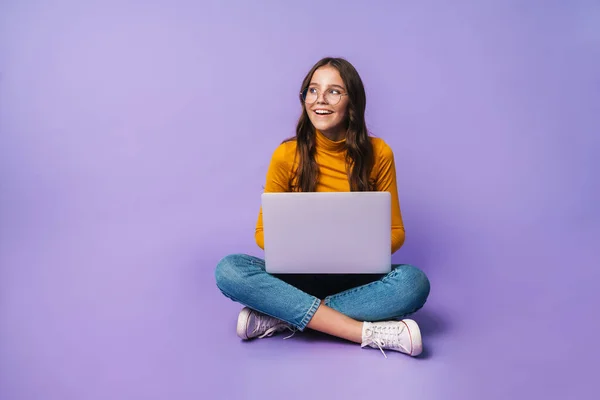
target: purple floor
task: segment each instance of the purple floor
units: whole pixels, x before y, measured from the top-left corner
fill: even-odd
[[[125,0],[32,2],[0,1],[0,400],[77,400],[348,399],[598,399],[600,356],[595,340],[599,331],[600,232],[599,137],[600,8],[596,2],[500,1],[367,2],[329,1],[276,2],[164,0],[137,2]],[[302,78],[312,64],[325,55],[344,56],[356,65],[367,87],[367,126],[393,148],[407,241],[393,261],[415,264],[428,274],[432,287],[429,302],[413,318],[421,324],[426,352],[418,358],[376,350],[313,333],[241,342],[234,332],[239,306],[220,294],[212,277],[217,260],[229,253],[261,254],[252,238],[269,158],[277,144],[293,133],[299,112],[298,93]]]
[[[220,295],[215,288],[211,270],[225,249],[221,246],[194,249],[171,234],[184,220],[155,218],[149,226],[133,221],[129,227],[116,222],[95,225],[94,230],[78,227],[56,232],[53,238],[28,236],[27,248],[20,246],[21,236],[3,243],[2,264],[15,267],[2,273],[2,398],[8,400],[43,399],[228,399],[232,398],[259,399],[278,393],[292,399],[305,398],[310,391],[318,398],[353,398],[401,391],[406,397],[423,399],[476,398],[586,398],[597,387],[593,382],[598,353],[594,346],[597,300],[597,255],[591,247],[599,231],[571,231],[558,246],[547,246],[548,241],[556,242],[555,235],[537,230],[516,232],[513,238],[500,238],[486,244],[475,236],[468,242],[437,247],[429,254],[419,257],[432,282],[432,295],[425,308],[414,316],[422,326],[426,350],[419,359],[388,351],[388,360],[378,351],[313,333],[299,334],[285,341],[282,336],[242,343],[235,335],[236,314],[241,307]]]

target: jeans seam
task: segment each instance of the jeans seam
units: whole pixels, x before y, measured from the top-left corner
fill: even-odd
[[[348,296],[366,289],[371,287],[383,281],[375,281],[359,287],[348,289],[345,291],[341,293],[335,294],[331,296],[328,296],[329,299],[336,298],[342,298]]]
[[[364,289],[371,289],[375,285],[383,283],[384,284],[389,283],[389,281],[395,279],[401,272],[401,266],[406,264],[400,264],[395,266],[396,268],[385,276],[380,279],[358,287],[347,289],[346,291],[328,296],[323,301],[324,304],[332,308],[336,309],[336,305],[337,301],[360,292]],[[423,304],[409,311],[401,314],[389,316],[385,318],[396,319],[402,319],[420,310],[424,304]]]
[[[299,325],[297,322],[285,319],[279,316],[272,315],[268,313],[263,310],[252,307],[228,293],[219,288],[223,295],[233,301],[260,313],[267,315],[271,317],[282,321],[286,323],[295,327],[301,331],[303,331],[310,320],[318,307],[318,303],[315,307],[315,302],[320,301],[316,297],[311,306],[305,315],[301,323]]]
[[[326,301],[326,305],[330,304],[331,299],[338,298],[342,298],[348,296],[366,289],[378,284],[387,282],[390,279],[394,278],[399,272],[399,265],[392,271],[380,279],[358,287],[348,289],[344,292],[332,295],[325,299]],[[329,299],[329,301],[326,300]]]
[[[229,293],[221,288],[217,283],[216,285],[219,291],[226,297],[233,301],[251,309],[259,312],[287,323],[295,327],[301,331],[303,331],[314,315],[319,306],[321,302],[318,298],[313,296],[313,301],[300,323],[286,319],[282,318],[279,316],[272,315],[260,309],[255,308],[250,306]],[[248,258],[249,266],[256,266],[256,261],[252,258]]]
[[[305,315],[303,319],[300,324],[301,325],[297,325],[297,327],[300,331],[304,331],[306,327],[316,312],[318,308],[321,303],[320,299],[314,297],[313,303]]]

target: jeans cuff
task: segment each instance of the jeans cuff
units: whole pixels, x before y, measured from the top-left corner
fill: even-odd
[[[305,330],[306,327],[314,315],[321,303],[321,300],[315,297],[313,302],[311,306],[305,315],[303,319],[299,325],[297,327],[301,332]]]

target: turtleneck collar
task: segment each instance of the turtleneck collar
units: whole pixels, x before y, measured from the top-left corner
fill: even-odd
[[[317,147],[324,149],[325,151],[336,152],[342,152],[345,150],[346,142],[345,138],[339,141],[333,141],[326,137],[323,133],[316,129],[316,141]]]

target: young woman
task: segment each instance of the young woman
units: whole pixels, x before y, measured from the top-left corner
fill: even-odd
[[[421,308],[428,297],[430,289],[429,280],[421,270],[409,265],[395,265],[389,274],[370,279],[364,276],[276,276],[266,273],[263,259],[243,254],[225,256],[218,264],[215,273],[217,287],[225,296],[245,306],[238,316],[237,333],[241,339],[263,338],[287,329],[303,331],[308,328],[374,348],[395,350],[413,356],[419,355],[422,350],[421,334],[416,321],[403,318]],[[389,191],[392,196],[392,229],[391,252],[397,251],[404,244],[405,233],[399,205],[394,157],[392,150],[383,140],[369,136],[365,122],[366,95],[360,75],[348,61],[338,58],[324,58],[315,64],[303,81],[300,96],[302,112],[297,125],[295,137],[285,141],[275,149],[268,169],[265,188],[265,192],[303,191]],[[261,208],[258,216],[255,237],[258,246],[264,249]]]

